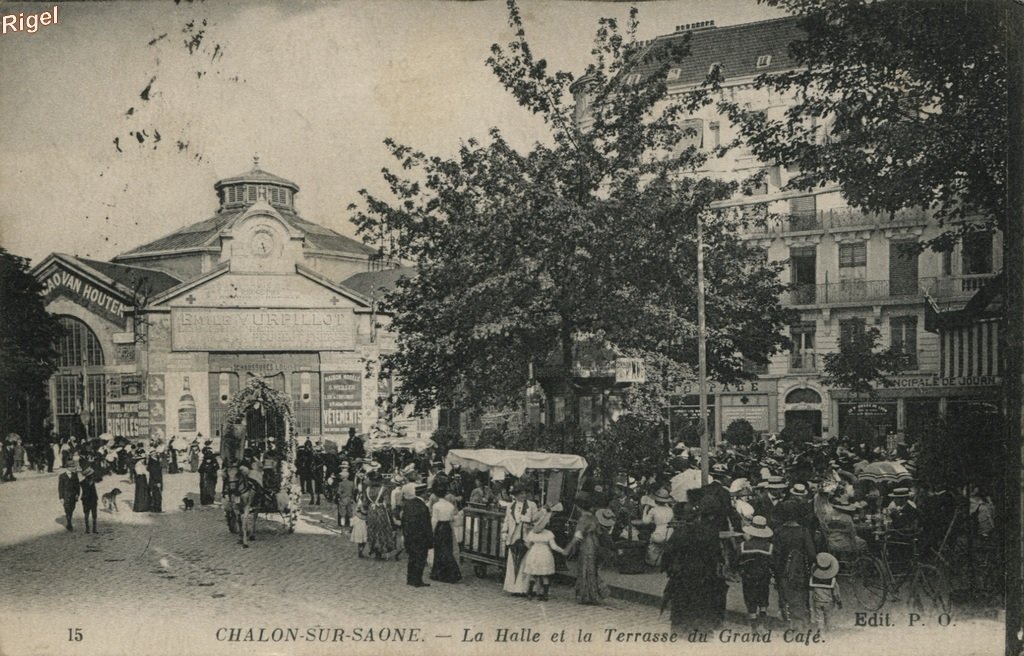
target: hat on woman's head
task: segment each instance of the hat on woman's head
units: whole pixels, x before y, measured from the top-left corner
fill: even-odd
[[[546,528],[552,516],[551,512],[545,509],[541,509],[535,519],[531,531],[538,534]]]
[[[743,527],[743,532],[748,535],[759,538],[771,538],[773,534],[773,530],[768,526],[766,518],[759,515],[757,515],[752,518],[751,525]]]
[[[615,519],[615,514],[611,509],[603,508],[595,511],[595,516],[599,525],[605,528],[610,528],[614,526],[616,518]]]
[[[651,498],[657,503],[662,504],[670,504],[675,502],[675,499],[663,488],[659,488]]]
[[[815,565],[812,576],[819,579],[829,579],[833,578],[838,574],[839,568],[839,563],[835,556],[826,552],[822,552],[817,555]]]

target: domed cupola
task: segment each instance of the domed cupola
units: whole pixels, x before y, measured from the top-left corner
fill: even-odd
[[[259,158],[254,156],[254,167],[249,172],[236,176],[220,180],[213,185],[217,191],[220,202],[219,212],[242,209],[253,204],[258,200],[265,200],[276,208],[294,212],[294,196],[299,190],[298,184],[259,169]]]

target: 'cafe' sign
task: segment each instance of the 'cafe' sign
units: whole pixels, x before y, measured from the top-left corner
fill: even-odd
[[[127,308],[125,304],[71,272],[64,270],[58,270],[43,281],[44,293],[47,300],[59,294],[67,296],[95,313],[122,327],[126,326],[125,312]]]

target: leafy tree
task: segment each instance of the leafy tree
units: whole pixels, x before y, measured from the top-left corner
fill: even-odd
[[[798,16],[807,37],[789,46],[799,66],[790,71],[762,74],[755,82],[756,88],[770,88],[793,97],[783,117],[773,118],[729,100],[719,106],[741,128],[738,141],[747,145],[764,161],[795,165],[800,171],[788,184],[788,188],[806,190],[838,182],[848,203],[870,211],[891,212],[910,207],[930,207],[941,223],[977,213],[986,218],[988,227],[1005,225],[1007,104],[1006,69],[1001,13],[993,2],[872,2],[868,0],[759,0]],[[931,243],[937,248],[949,249],[957,237],[972,227],[968,224],[949,230]]]
[[[464,447],[464,443],[461,435],[457,429],[446,427],[441,427],[434,431],[431,437],[432,441],[437,445],[436,453],[437,459],[443,460],[444,458],[451,449],[458,449]]]
[[[992,2],[871,2],[863,0],[761,0],[798,16],[807,37],[790,48],[799,65],[796,70],[760,75],[754,86],[790,94],[793,99],[783,117],[774,119],[733,102],[722,102],[719,107],[741,128],[737,142],[748,145],[762,160],[795,166],[800,172],[787,184],[790,189],[809,190],[827,183],[840,183],[847,202],[870,211],[891,212],[910,207],[929,207],[942,224],[972,213],[986,218],[982,224],[962,223],[929,242],[935,249],[948,250],[964,232],[996,226],[1005,229],[1007,95],[1002,13]],[[862,364],[868,375],[852,377],[861,391],[870,391],[863,381],[878,380],[871,362]],[[859,368],[856,360],[847,360],[847,372]]]
[[[824,373],[823,382],[831,387],[850,390],[853,394],[876,398],[876,386],[889,387],[896,385],[890,376],[899,371],[902,354],[890,348],[882,351],[876,350],[880,337],[880,331],[873,327],[853,334],[849,340],[842,342],[838,352],[826,354],[824,358]]]
[[[814,437],[814,431],[811,424],[801,419],[795,419],[787,422],[785,427],[779,434],[780,439],[789,442],[798,444],[805,442],[812,441]]]
[[[722,382],[744,378],[743,357],[763,362],[786,342],[780,331],[789,315],[780,305],[778,270],[735,236],[735,225],[705,211],[711,202],[729,197],[738,185],[692,174],[706,160],[706,153],[678,146],[686,133],[678,118],[710,100],[703,89],[683,99],[668,99],[665,78],[669,64],[639,84],[626,84],[624,72],[637,53],[635,11],[624,34],[613,19],[601,19],[593,50],[594,60],[574,90],[586,89],[590,115],[585,128],[574,120],[570,72],[550,72],[545,61],[533,57],[516,4],[509,1],[509,20],[516,36],[505,46],[494,45],[488,65],[523,108],[540,116],[549,129],[547,140],[519,153],[495,127],[485,142],[468,139],[453,158],[430,156],[390,140],[385,141],[401,171],[383,171],[393,197],[387,200],[362,191],[362,208],[354,207],[354,220],[365,240],[379,244],[386,254],[415,262],[418,272],[384,299],[399,341],[396,353],[383,357],[382,370],[399,373],[403,383],[397,402],[414,404],[421,412],[438,405],[458,407],[512,406],[523,396],[530,361],[543,361],[549,353],[561,354],[559,372],[552,385],[566,394],[567,422],[575,424],[579,409],[573,385],[573,345],[583,338],[601,341],[617,351],[657,355],[678,363],[696,363],[695,228],[698,218],[705,221],[709,371]]]
[[[1003,499],[1003,479],[1001,472],[1006,453],[1006,446],[1002,438],[1005,427],[1000,414],[967,409],[959,413],[936,419],[928,431],[922,433],[920,451],[918,456],[916,475],[919,479],[937,486],[947,486],[953,489],[979,485],[998,499]]]
[[[752,443],[755,437],[755,430],[748,420],[740,418],[732,421],[727,427],[723,435],[726,441],[734,445],[748,445]]]
[[[618,475],[625,474],[638,479],[645,476],[654,476],[660,473],[666,459],[666,451],[660,422],[653,422],[634,415],[624,415],[612,424],[608,429],[590,437],[586,447],[582,454],[593,469],[593,477],[606,485],[606,489],[610,489]]]
[[[0,430],[5,434],[10,431],[17,432],[24,438],[39,436],[47,410],[47,381],[57,366],[57,343],[63,332],[58,320],[44,309],[42,285],[29,273],[29,259],[11,254],[0,246],[0,396]]]

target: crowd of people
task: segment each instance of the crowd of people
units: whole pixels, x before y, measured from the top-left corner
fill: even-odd
[[[638,479],[621,474],[612,481],[584,478],[576,496],[554,507],[542,505],[538,481],[528,478],[492,480],[484,473],[449,470],[429,452],[367,453],[361,438],[352,436],[340,451],[307,438],[297,449],[294,467],[309,505],[336,504],[338,525],[345,530],[358,558],[407,560],[407,583],[415,588],[430,585],[423,579],[448,583],[461,581],[460,552],[467,508],[491,509],[503,516],[499,532],[506,558],[503,591],[529,599],[547,600],[558,556],[573,562],[576,600],[583,604],[599,604],[608,594],[600,570],[614,563],[622,572],[661,571],[667,576],[663,599],[674,627],[713,629],[723,622],[729,585],[738,583],[752,628],[757,631],[769,623],[772,587],[776,590],[775,611],[784,623],[827,625],[842,601],[838,580],[842,563],[866,549],[881,535],[895,533],[912,538],[915,554],[941,551],[957,516],[976,541],[997,543],[996,511],[990,494],[978,485],[966,490],[915,481],[914,449],[886,451],[865,445],[841,446],[835,442],[792,444],[769,437],[747,446],[722,445],[707,454],[678,443],[667,455],[661,473]],[[209,442],[172,440],[133,443],[129,440],[55,441],[49,452],[27,458],[26,467],[64,466],[57,489],[70,531],[77,502],[81,501],[87,531],[96,531],[96,483],[109,473],[125,474],[134,485],[133,511],[162,512],[163,475],[188,470],[199,474],[199,503],[215,504],[224,461]],[[281,490],[283,457],[270,440],[264,447],[245,449],[238,463],[271,493]],[[3,444],[4,471],[17,472],[17,441]],[[896,465],[891,479],[861,475],[879,461]],[[704,483],[700,465],[706,456],[710,478]]]
[[[621,479],[608,490],[596,483],[591,488],[606,498],[615,516],[612,539],[639,541],[647,567],[659,567],[669,578],[663,595],[675,628],[716,628],[723,621],[730,580],[739,579],[750,623],[755,632],[768,624],[769,591],[774,581],[779,619],[787,623],[828,628],[833,611],[842,604],[837,576],[842,562],[868,549],[872,541],[894,537],[892,554],[903,561],[942,550],[954,529],[970,532],[976,541],[994,541],[996,530],[994,505],[989,495],[977,485],[968,490],[914,482],[915,451],[901,447],[890,451],[864,445],[845,447],[834,442],[791,444],[769,437],[746,447],[720,446],[708,455],[709,481],[702,485],[700,451],[678,443],[669,456],[663,473],[645,480]],[[889,471],[889,475],[866,475],[874,470]]]

